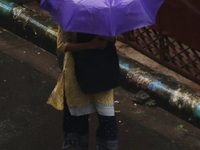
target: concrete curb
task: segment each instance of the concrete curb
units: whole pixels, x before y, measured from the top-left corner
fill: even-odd
[[[152,96],[155,96],[170,104],[172,106],[180,110],[184,111],[198,119],[200,118],[200,97],[194,94],[192,90],[183,86],[179,86],[182,85],[170,77],[164,75],[156,72],[145,66],[135,61],[131,60],[119,55],[120,68],[121,72],[121,84],[128,90],[135,93],[139,89],[143,90]],[[42,15],[20,6],[13,2],[6,0],[1,0],[0,5],[0,11],[1,23],[2,26],[9,29],[16,34],[20,34],[16,28],[12,28],[14,25],[18,26],[18,30],[20,27],[21,32],[24,31],[25,37],[35,37],[35,39],[31,38],[31,39],[27,38],[27,39],[45,49],[47,49],[44,44],[51,43],[55,45],[47,47],[51,48],[47,50],[55,54],[55,46],[57,34],[57,24],[53,20],[45,18]],[[7,27],[8,23],[13,24],[11,28]],[[132,85],[127,87],[123,85]],[[172,80],[167,80],[170,78]],[[28,31],[31,30],[31,32]]]

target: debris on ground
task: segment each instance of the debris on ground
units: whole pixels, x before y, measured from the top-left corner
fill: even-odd
[[[133,94],[133,101],[134,101],[140,104],[144,104],[146,102],[150,99],[150,95],[145,92],[142,90],[138,91],[134,96]]]

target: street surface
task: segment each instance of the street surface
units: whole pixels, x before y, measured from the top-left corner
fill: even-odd
[[[40,48],[12,34],[6,30],[0,28],[0,101],[0,150],[61,150],[61,146],[63,138],[62,131],[62,111],[58,111],[46,104],[47,99],[56,83],[56,80],[60,73],[60,70],[55,56]],[[115,89],[115,100],[120,102],[115,104],[115,108],[118,121],[119,131],[119,150],[187,150],[200,149],[200,130],[186,122],[158,107],[150,107],[146,105],[140,105],[133,102],[133,94],[126,91],[119,87]],[[95,134],[98,124],[95,113],[90,118],[90,150],[95,150]]]

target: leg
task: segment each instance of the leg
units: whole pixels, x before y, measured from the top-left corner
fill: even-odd
[[[78,147],[82,150],[87,150],[88,148],[88,136],[89,130],[88,115],[80,116],[71,116],[67,105],[65,101],[64,104],[64,108],[63,119],[63,123],[64,139],[63,148]]]
[[[117,121],[115,116],[105,116],[99,115],[99,125],[96,136],[97,136],[97,139],[96,150],[116,150],[118,149],[117,132]]]

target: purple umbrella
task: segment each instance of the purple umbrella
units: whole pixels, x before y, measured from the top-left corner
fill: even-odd
[[[128,31],[150,25],[155,24],[155,20],[157,12],[160,7],[165,0],[41,0],[41,8],[49,12],[57,23],[59,24],[64,31],[79,32],[94,34],[108,36],[112,37],[122,33]]]

